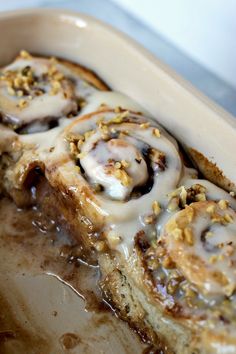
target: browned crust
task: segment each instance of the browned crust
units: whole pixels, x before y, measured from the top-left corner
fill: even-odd
[[[80,64],[68,61],[69,60],[62,59],[58,59],[59,63],[60,63],[64,65],[77,74],[83,79],[98,89],[102,91],[109,91],[110,89],[108,85],[92,70],[87,68],[88,67],[83,66]]]
[[[161,353],[170,354],[176,353],[181,354],[192,352],[193,348],[190,348],[193,338],[184,327],[180,327],[176,328],[174,322],[172,322],[172,327],[169,331],[161,320],[164,319],[170,323],[171,319],[157,304],[148,290],[142,282],[143,274],[143,268],[137,270],[138,264],[132,262],[132,268],[135,268],[134,273],[120,258],[116,259],[110,254],[98,254],[99,264],[103,278],[101,282],[101,286],[105,297],[120,318],[128,322],[131,327],[135,329],[144,340],[152,343]],[[177,331],[173,330],[173,326]]]
[[[210,161],[201,153],[195,149],[193,148],[187,148],[188,152],[190,156],[194,163],[203,175],[205,178],[214,183],[220,187],[228,191],[232,191],[236,192],[236,188],[235,184],[228,179],[224,174],[222,170],[217,166],[217,164]]]
[[[115,268],[111,273],[109,273],[101,283],[101,287],[103,291],[105,297],[116,313],[120,319],[128,322],[129,326],[135,330],[139,334],[143,341],[154,345],[156,350],[162,350],[163,354],[166,353],[170,354],[173,352],[167,349],[166,341],[162,338],[158,337],[156,333],[153,330],[151,326],[145,323],[145,312],[142,306],[138,300],[133,297],[131,287],[125,275],[119,269]]]
[[[43,210],[48,216],[57,220],[64,227],[68,228],[71,235],[76,241],[83,244],[84,249],[91,253],[92,253],[93,246],[97,240],[97,232],[101,229],[102,225],[93,223],[86,212],[86,208],[75,200],[69,189],[66,189],[65,186],[59,184],[52,188],[44,177],[41,177],[36,186],[37,194],[37,201],[40,206]]]

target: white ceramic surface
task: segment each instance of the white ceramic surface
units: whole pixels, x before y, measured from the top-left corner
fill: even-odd
[[[160,62],[132,41],[109,27],[95,20],[83,15],[56,10],[28,10],[28,11],[5,13],[0,14],[0,56],[1,64],[6,64],[23,48],[34,53],[57,56],[85,64],[94,70],[113,88],[127,94],[138,102],[148,110],[178,139],[186,145],[195,148],[219,166],[232,181],[236,184],[236,176],[234,172],[236,165],[236,156],[234,149],[236,138],[236,122],[233,117],[207,99]],[[39,277],[38,280],[19,276],[15,279],[7,280],[5,284],[12,283],[21,293],[24,298],[31,297],[30,305],[34,310],[34,316],[38,317],[38,322],[47,326],[49,320],[52,333],[57,337],[65,329],[70,332],[77,329],[80,321],[79,312],[81,301],[74,293],[53,278],[47,277]],[[113,339],[113,347],[99,349],[99,353],[124,353],[117,343],[117,339]],[[45,314],[56,309],[62,312],[57,324],[53,324]],[[85,353],[84,349],[78,348],[79,349],[67,353]],[[93,347],[86,352],[89,353],[95,352]],[[50,298],[50,304],[46,301]]]

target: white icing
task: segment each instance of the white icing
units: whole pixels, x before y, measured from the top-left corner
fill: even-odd
[[[176,187],[180,178],[182,168],[182,164],[175,144],[170,141],[167,134],[160,127],[161,133],[159,138],[153,135],[153,127],[142,129],[139,124],[127,123],[123,123],[111,125],[117,132],[127,131],[130,139],[134,139],[137,144],[148,144],[150,147],[165,153],[167,166],[163,171],[158,170],[155,172],[154,181],[151,191],[135,199],[131,199],[126,201],[117,201],[113,200],[103,193],[95,195],[98,203],[101,215],[106,215],[107,229],[118,235],[122,240],[121,244],[117,249],[122,249],[125,254],[131,254],[135,234],[143,228],[139,218],[141,215],[152,214],[152,204],[156,199],[164,209],[167,206],[168,200],[167,194]],[[112,112],[102,112],[88,119],[77,120],[68,131],[66,130],[67,134],[71,133],[76,134],[83,134],[91,130],[97,129],[96,123],[101,117],[108,122],[112,118],[117,115]],[[70,163],[66,163],[58,168],[58,172],[66,178],[68,187],[74,185],[73,192],[78,193],[76,186],[84,182],[84,177],[70,168]],[[51,159],[57,159],[60,151],[64,150],[64,155],[68,154],[69,150],[68,142],[61,136]],[[85,144],[82,152],[86,152],[86,149],[90,150],[89,144],[93,144],[97,139],[99,133],[98,132],[90,136],[88,140]],[[95,173],[91,172],[92,165],[90,165],[91,160],[87,158],[83,167],[87,168],[85,172],[89,175],[94,178]],[[137,147],[133,148],[126,153],[125,159],[130,157]],[[120,183],[114,180],[116,191],[120,187]],[[145,176],[146,172],[143,171],[141,176]],[[82,165],[85,157],[80,160]],[[133,115],[139,119],[141,117]],[[155,127],[159,126],[155,123]],[[123,155],[123,152],[119,151]]]
[[[204,295],[225,295],[229,285],[236,289],[236,274],[235,270],[236,254],[236,213],[228,207],[225,211],[211,201],[204,206],[200,203],[195,204],[195,210],[193,221],[188,223],[187,227],[191,227],[193,234],[193,238],[194,244],[189,246],[188,242],[176,240],[172,234],[167,232],[165,238],[170,255],[177,257],[177,266],[184,274],[190,282],[195,284]],[[213,222],[211,213],[207,212],[207,208],[211,205],[215,206],[215,213],[220,216],[229,215],[233,221],[223,224],[219,222]],[[178,221],[179,215],[184,215],[186,211],[184,210],[174,216],[174,219]],[[196,263],[192,255],[196,255],[199,259]],[[227,283],[222,283],[222,278],[218,275],[222,275]],[[207,234],[208,231],[212,234]]]
[[[62,82],[61,87],[57,94],[50,94],[51,86],[47,80],[42,77],[48,70],[52,64],[49,59],[39,58],[25,59],[19,58],[2,70],[3,73],[10,71],[17,71],[29,66],[32,68],[34,74],[39,80],[39,88],[43,89],[45,93],[39,96],[34,96],[33,91],[32,92],[33,97],[30,101],[27,96],[19,97],[9,95],[5,81],[0,81],[0,102],[1,110],[5,116],[4,118],[11,123],[19,126],[30,123],[36,120],[49,119],[57,119],[77,110],[77,104],[76,99],[79,97],[87,98],[91,94],[97,90],[83,80],[74,72],[62,64],[56,64],[54,65],[60,72],[64,74],[65,78]],[[18,107],[20,99],[26,99],[27,105],[23,108]],[[65,96],[65,90],[69,90],[72,94]],[[73,80],[73,83],[67,80],[69,79]]]
[[[124,140],[116,139],[112,139],[107,142],[102,141],[96,145],[93,150],[89,150],[91,147],[91,141],[88,148],[84,143],[83,150],[86,154],[81,160],[81,164],[90,180],[93,183],[98,183],[105,188],[105,192],[113,199],[124,200],[129,197],[134,187],[144,184],[148,177],[148,173],[146,163],[142,156],[136,148],[127,142],[124,146]],[[128,186],[123,185],[122,183],[114,174],[115,166],[109,166],[113,169],[109,175],[108,171],[109,165],[108,160],[119,161],[124,160],[129,166],[125,169],[132,180]],[[96,140],[101,139],[101,134],[97,133]]]

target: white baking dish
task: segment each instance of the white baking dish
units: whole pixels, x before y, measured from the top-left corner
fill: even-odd
[[[236,166],[236,156],[234,149],[236,138],[236,119],[208,99],[175,74],[167,67],[130,39],[114,30],[108,26],[86,16],[59,10],[29,10],[27,11],[13,12],[0,14],[0,64],[7,64],[23,48],[30,52],[47,55],[53,55],[84,64],[95,71],[114,89],[127,94],[142,105],[180,141],[189,147],[196,149],[217,165],[232,182],[236,183],[236,174],[234,170]],[[57,347],[58,339],[65,331],[74,333],[82,330],[86,321],[91,321],[91,316],[79,310],[84,306],[73,292],[51,277],[34,277],[18,275],[5,281],[5,287],[12,287],[21,293],[21,300],[30,299],[28,305],[40,328],[49,328],[54,337],[52,344],[55,350],[59,353],[61,349]],[[87,353],[100,352],[109,353],[107,347],[103,347],[102,341],[93,342],[94,332],[87,339]],[[130,348],[125,347],[121,339],[125,329],[121,328],[120,339],[108,334],[108,340],[113,340],[112,353],[129,352]],[[84,353],[84,346],[78,345],[72,353]],[[134,338],[129,342],[132,347],[131,352],[139,352],[135,348],[136,342]],[[110,326],[99,328],[104,336],[105,331],[110,332]],[[56,317],[50,314],[55,310],[61,315]],[[1,283],[7,277],[1,273]],[[13,296],[14,300],[18,304],[17,298]]]

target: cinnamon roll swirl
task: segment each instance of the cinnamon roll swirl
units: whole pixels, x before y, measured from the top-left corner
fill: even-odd
[[[87,218],[87,225],[93,225],[94,230],[99,230],[105,242],[112,248],[119,248],[127,258],[132,250],[134,235],[142,229],[149,230],[154,232],[156,221],[166,206],[168,191],[174,189],[181,177],[182,164],[177,145],[167,133],[153,121],[140,114],[121,109],[114,110],[106,108],[80,117],[67,127],[59,137],[49,160],[45,161],[45,175],[51,185],[64,193],[65,197],[69,194],[71,202]],[[76,222],[81,224],[81,219],[76,217]],[[88,226],[87,233],[91,233],[91,227]]]
[[[78,65],[72,64],[68,62],[51,58],[34,57],[23,50],[18,57],[9,65],[1,69],[0,74],[0,108],[2,122],[8,125],[22,133],[31,133],[39,131],[45,131],[57,125],[60,118],[72,117],[77,115],[79,111],[86,103],[87,98],[97,90],[107,90],[108,88],[97,76],[90,71]]]

